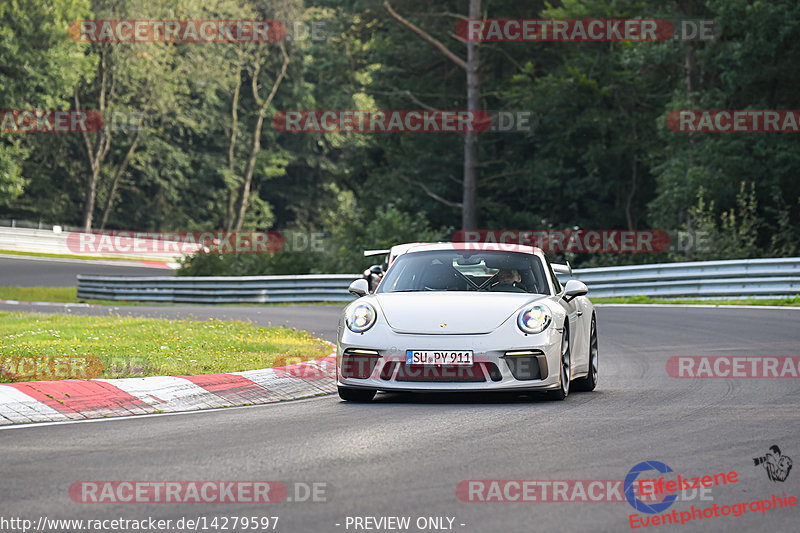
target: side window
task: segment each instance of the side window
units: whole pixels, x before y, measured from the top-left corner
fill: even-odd
[[[550,261],[545,260],[554,286],[556,294],[558,294],[562,292],[562,287],[551,266],[549,262]]]

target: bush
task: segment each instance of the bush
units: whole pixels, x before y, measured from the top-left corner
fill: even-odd
[[[223,276],[313,274],[338,273],[359,273],[380,260],[373,257],[363,257],[363,251],[367,249],[387,249],[397,244],[416,241],[433,242],[448,238],[453,228],[431,229],[426,219],[402,212],[391,204],[376,213],[367,213],[358,208],[351,193],[334,190],[335,206],[325,214],[324,219],[327,228],[321,252],[308,249],[298,251],[287,249],[273,254],[222,254],[212,251],[198,253],[183,260],[177,276]],[[310,234],[317,232],[314,228],[307,227],[283,232],[288,242],[292,242],[292,233],[299,232]]]

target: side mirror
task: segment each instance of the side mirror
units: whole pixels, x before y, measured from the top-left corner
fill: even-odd
[[[564,298],[566,301],[570,301],[576,297],[586,295],[588,292],[588,287],[584,283],[580,281],[575,279],[571,279],[565,284],[564,289]]]
[[[565,274],[569,276],[573,276],[572,268],[568,260],[565,264],[552,263],[550,264],[552,268],[555,273]]]
[[[366,296],[369,292],[369,285],[366,279],[357,279],[350,284],[348,291],[355,296],[359,297]]]

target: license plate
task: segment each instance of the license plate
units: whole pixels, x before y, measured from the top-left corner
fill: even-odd
[[[406,365],[458,365],[471,366],[473,363],[473,351],[424,351],[406,350]]]

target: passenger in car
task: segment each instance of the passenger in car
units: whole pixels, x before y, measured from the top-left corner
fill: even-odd
[[[467,290],[467,282],[449,265],[434,263],[427,268],[422,283],[424,289],[431,290],[438,290],[449,291],[458,290],[460,291]]]

